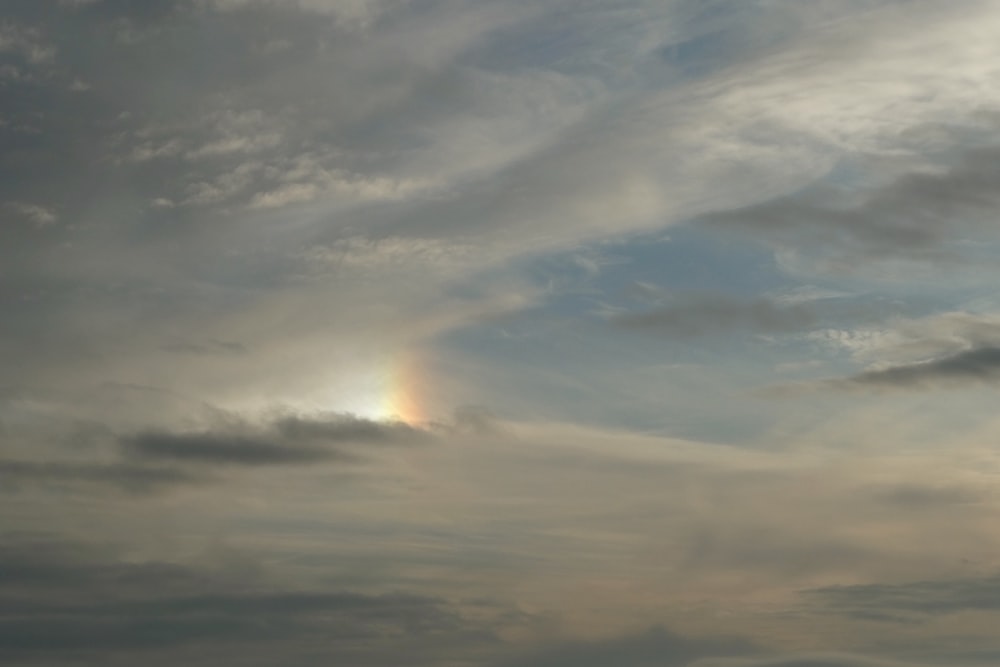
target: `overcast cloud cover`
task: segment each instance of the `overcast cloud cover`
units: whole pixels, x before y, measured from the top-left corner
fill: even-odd
[[[1000,271],[1000,1],[991,0],[0,0],[0,661],[5,665],[323,665],[513,667],[980,667],[1000,661],[1000,514],[997,397],[1000,386]]]

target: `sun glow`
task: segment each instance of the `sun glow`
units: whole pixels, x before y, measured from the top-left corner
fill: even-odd
[[[418,362],[412,351],[382,358],[368,365],[366,369],[350,373],[351,379],[335,389],[329,400],[337,411],[353,414],[361,418],[384,421],[398,420],[410,424],[416,424],[427,420],[419,399],[422,392]]]
[[[400,355],[390,369],[390,379],[383,406],[384,418],[391,419],[398,419],[407,423],[413,424],[425,421],[426,418],[421,408],[420,400],[422,389],[420,378],[419,366],[415,355],[409,353]]]

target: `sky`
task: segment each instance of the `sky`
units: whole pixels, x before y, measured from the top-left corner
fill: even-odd
[[[986,667],[1000,663],[1000,416],[995,408],[1000,377],[1000,0],[0,0],[0,663],[13,666],[702,667]]]

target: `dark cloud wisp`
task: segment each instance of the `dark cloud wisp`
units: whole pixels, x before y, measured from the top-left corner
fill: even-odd
[[[207,432],[185,433],[173,433],[158,431],[150,431],[124,437],[121,441],[125,452],[129,455],[142,459],[180,461],[196,463],[260,465],[307,463],[336,457],[336,452],[307,446],[292,445],[260,438]]]
[[[860,387],[895,389],[921,388],[938,386],[991,383],[1000,380],[1000,347],[989,346],[972,349],[930,361],[866,371],[846,379],[830,381],[835,385],[847,388]]]
[[[997,185],[1000,181],[1000,148],[972,150],[940,173],[909,173],[886,185],[871,192],[858,204],[845,206],[830,198],[811,195],[793,195],[739,209],[714,213],[701,218],[701,222],[710,226],[743,232],[768,239],[778,246],[796,248],[810,255],[819,251],[822,258],[842,267],[888,258],[942,261],[960,256],[963,252],[955,243],[992,230],[993,215],[1000,207]]]
[[[399,422],[382,422],[345,415],[310,417],[292,415],[281,417],[271,422],[260,425],[241,424],[223,426],[213,430],[178,432],[151,430],[123,436],[118,440],[123,452],[131,458],[147,461],[166,461],[189,464],[262,466],[304,464],[327,461],[349,462],[357,460],[358,454],[351,446],[383,442],[412,442],[426,438],[428,433]]]
[[[986,611],[1000,611],[1000,576],[947,580],[921,581],[897,584],[871,584],[827,587],[806,591],[807,595],[833,611],[863,618],[872,618],[876,613],[890,619],[892,614],[939,615],[973,610]]]

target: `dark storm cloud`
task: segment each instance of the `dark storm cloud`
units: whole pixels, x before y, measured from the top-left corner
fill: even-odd
[[[829,197],[804,195],[785,197],[736,210],[714,213],[701,219],[705,224],[767,237],[776,245],[801,249],[806,254],[818,252],[845,266],[885,258],[940,260],[957,257],[962,251],[956,243],[974,234],[990,233],[994,213],[1000,209],[1000,149],[972,150],[942,173],[910,173],[883,187],[872,191],[857,205],[839,205]]]
[[[119,440],[124,455],[148,461],[169,461],[196,464],[225,464],[254,466],[303,464],[326,461],[357,461],[356,446],[375,443],[404,443],[417,441],[430,437],[428,433],[402,423],[372,421],[348,415],[327,415],[320,417],[285,415],[265,424],[255,425],[243,423],[221,425],[217,429],[190,432],[148,431],[122,436]]]
[[[686,297],[680,302],[652,310],[615,316],[612,321],[624,328],[647,331],[668,336],[687,337],[726,333],[739,330],[748,330],[766,333],[777,333],[803,330],[812,326],[820,319],[813,305],[801,304],[782,304],[764,297],[744,301],[720,293]]]
[[[340,590],[275,588],[254,572],[220,563],[212,567],[118,558],[111,551],[91,545],[37,535],[7,534],[0,543],[0,658],[7,664],[37,661],[79,660],[89,664],[108,664],[140,651],[144,662],[162,660],[155,664],[175,664],[180,656],[172,651],[198,646],[200,655],[191,664],[219,664],[212,656],[224,655],[223,664],[245,664],[263,653],[271,660],[283,655],[285,662],[310,655],[328,660],[349,659],[354,664],[396,664],[406,656],[421,665],[435,648],[427,640],[460,653],[470,647],[497,644],[487,628],[462,616],[450,602],[439,598],[401,593],[369,595]]]
[[[104,464],[7,460],[0,460],[0,491],[20,490],[24,484],[45,484],[67,486],[100,487],[132,493],[149,493],[177,486],[205,481],[205,477],[172,468],[115,463]]]
[[[872,618],[876,614],[889,618],[898,614],[924,616],[949,614],[967,611],[1000,611],[1000,575],[992,577],[925,581],[897,584],[871,584],[827,587],[804,592],[807,596],[817,601],[828,610],[862,618]]]
[[[874,370],[866,371],[846,379],[829,381],[835,386],[847,388],[860,387],[895,389],[920,388],[938,386],[993,383],[1000,379],[1000,347],[982,347],[961,352],[935,360]]]

